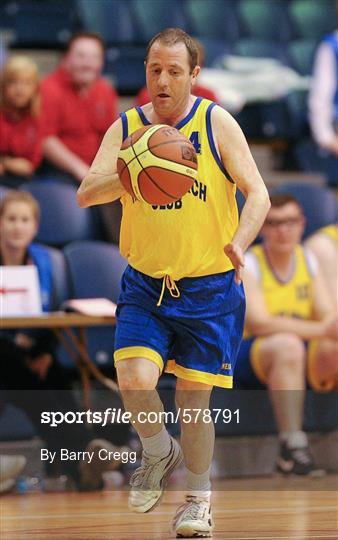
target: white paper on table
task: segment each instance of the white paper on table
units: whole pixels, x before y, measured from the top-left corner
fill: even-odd
[[[116,310],[116,304],[106,298],[90,298],[88,299],[75,299],[69,300],[63,304],[63,308],[67,310],[75,311],[82,314],[87,315],[96,316],[111,317],[115,316]]]
[[[12,316],[33,316],[40,315],[42,311],[41,295],[37,268],[33,265],[25,266],[0,266],[0,313],[1,317]]]

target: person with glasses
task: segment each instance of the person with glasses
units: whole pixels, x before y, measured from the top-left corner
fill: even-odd
[[[314,254],[300,244],[305,224],[305,219],[301,208],[296,200],[289,195],[278,194],[271,196],[271,207],[261,232],[262,243],[254,246],[247,252],[245,260],[244,283],[247,301],[244,339],[241,346],[235,370],[234,381],[236,388],[258,389],[268,387],[279,434],[280,448],[277,464],[278,471],[284,474],[292,474],[314,476],[324,474],[315,465],[306,435],[302,429],[303,411],[306,383],[315,390],[330,391],[338,388],[338,365],[337,358],[338,346],[337,317],[333,301]]]

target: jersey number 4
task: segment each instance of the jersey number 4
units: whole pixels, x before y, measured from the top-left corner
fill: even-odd
[[[201,154],[200,134],[198,131],[197,131],[195,131],[191,133],[190,140],[193,145],[195,149],[196,153]]]

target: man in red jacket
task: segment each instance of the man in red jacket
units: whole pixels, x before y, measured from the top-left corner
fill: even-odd
[[[43,148],[44,156],[48,162],[49,170],[55,172],[56,169],[80,182],[86,175],[100,145],[103,136],[108,128],[118,116],[118,96],[114,88],[101,76],[104,60],[104,43],[98,35],[92,33],[82,32],[73,36],[69,41],[66,52],[58,68],[46,77],[42,83],[42,114],[44,143]]]

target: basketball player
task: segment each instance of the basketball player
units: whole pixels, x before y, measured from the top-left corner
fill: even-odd
[[[119,383],[125,406],[133,415],[133,425],[139,434],[143,447],[142,465],[132,476],[129,506],[137,512],[148,512],[159,502],[168,476],[184,457],[187,470],[188,496],[174,517],[174,529],[177,536],[194,537],[212,536],[212,524],[210,502],[210,471],[214,441],[214,426],[201,414],[190,422],[183,415],[187,411],[207,409],[213,385],[231,389],[233,369],[241,338],[245,304],[243,288],[241,282],[245,251],[260,229],[269,207],[269,198],[240,128],[230,115],[212,102],[191,95],[191,91],[199,72],[196,46],[192,38],[180,29],[166,29],[149,41],[145,63],[147,84],[151,102],[142,107],[129,110],[109,129],[88,174],[79,189],[78,202],[83,207],[107,202],[120,197],[123,207],[120,249],[129,262],[122,281],[122,289],[117,312],[117,326],[114,356]],[[116,172],[117,157],[122,141],[131,133],[145,125],[161,123],[176,127],[192,141],[198,154],[198,178],[192,190],[175,204],[168,207],[153,207],[140,201],[134,202],[121,185]],[[176,403],[181,409],[181,446],[170,436],[162,423],[143,423],[138,420],[138,413],[160,412],[164,408],[155,389],[163,369],[177,376]],[[247,198],[239,225],[235,197],[236,183]]]
[[[245,262],[244,283],[247,301],[245,336],[240,348],[235,371],[236,386],[254,388],[268,387],[273,405],[280,438],[280,451],[276,466],[281,473],[315,476],[323,473],[316,468],[310,451],[306,434],[302,430],[303,409],[306,381],[311,388],[317,391],[330,391],[338,388],[338,321],[334,303],[316,258],[310,250],[301,246],[300,242],[304,229],[305,220],[298,202],[290,195],[278,194],[271,197],[271,207],[262,231],[263,243],[253,247],[246,253]]]

